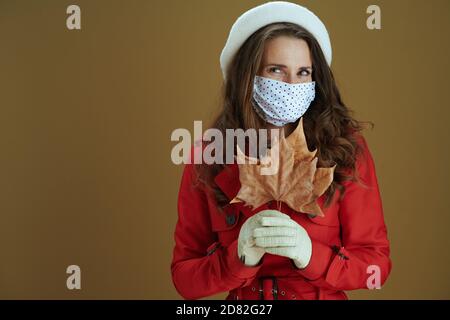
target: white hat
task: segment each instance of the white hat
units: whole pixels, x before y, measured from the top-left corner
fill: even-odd
[[[316,15],[305,7],[292,3],[284,1],[271,1],[253,8],[242,14],[235,22],[231,28],[228,38],[220,56],[220,62],[224,80],[226,77],[226,71],[231,60],[244,42],[256,31],[262,27],[275,22],[290,22],[301,26],[310,32],[317,40],[323,52],[329,67],[331,64],[332,56],[332,52],[330,40],[326,27]]]

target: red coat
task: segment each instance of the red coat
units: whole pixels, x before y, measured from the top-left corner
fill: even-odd
[[[381,273],[381,285],[385,282],[391,270],[390,249],[373,159],[365,140],[361,135],[360,142],[364,151],[357,159],[357,169],[361,178],[368,186],[367,188],[354,182],[345,182],[346,192],[342,200],[338,201],[339,191],[336,191],[332,204],[327,208],[323,207],[324,195],[317,200],[326,217],[309,218],[306,214],[296,212],[283,203],[280,211],[288,215],[306,229],[312,241],[312,257],[306,269],[298,269],[289,258],[269,254],[265,254],[260,264],[255,267],[245,266],[239,259],[237,253],[237,240],[241,226],[247,218],[264,209],[277,209],[277,203],[273,201],[253,210],[241,203],[230,204],[225,207],[225,215],[219,213],[215,200],[211,193],[193,185],[193,165],[185,165],[178,196],[178,219],[175,230],[175,244],[171,269],[173,282],[180,295],[186,299],[196,299],[209,296],[217,293],[230,291],[226,299],[348,299],[343,290],[367,288],[367,279],[373,272],[367,268],[371,265],[379,266]],[[215,181],[229,199],[233,198],[240,188],[238,164],[229,165],[215,177]]]

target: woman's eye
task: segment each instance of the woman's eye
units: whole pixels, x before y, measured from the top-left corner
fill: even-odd
[[[309,76],[310,74],[311,73],[307,70],[302,70],[300,73],[301,76]]]
[[[276,67],[273,67],[269,69],[269,72],[280,73],[278,72],[274,72],[276,71],[280,71],[280,69]]]

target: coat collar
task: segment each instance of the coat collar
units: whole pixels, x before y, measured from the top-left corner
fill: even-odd
[[[228,197],[230,201],[236,196],[239,191],[241,187],[239,176],[239,168],[237,163],[231,163],[233,164],[228,164],[215,176],[214,180],[217,185],[224,193]]]
[[[220,188],[230,201],[237,195],[241,187],[239,175],[239,167],[236,162],[232,164],[228,164],[215,176],[214,180],[218,187]],[[239,202],[235,204],[240,212],[241,211],[245,216],[250,217],[253,212],[257,212],[265,208],[268,209],[269,205],[268,203],[264,204],[257,208],[252,208],[243,202]]]

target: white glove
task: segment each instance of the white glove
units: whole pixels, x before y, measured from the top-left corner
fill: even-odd
[[[238,255],[241,260],[245,265],[250,266],[256,266],[259,262],[265,253],[264,248],[259,247],[255,246],[254,230],[261,227],[265,224],[275,223],[272,221],[276,221],[283,220],[289,221],[291,217],[276,210],[264,210],[259,212],[246,220],[242,226],[239,234],[238,241]]]
[[[312,244],[309,236],[305,229],[296,222],[290,218],[288,219],[282,219],[263,221],[262,227],[254,229],[253,235],[256,240],[256,245],[259,247],[264,248],[265,252],[281,256],[287,257],[292,259],[297,267],[301,269],[305,268],[309,263],[312,253]]]

